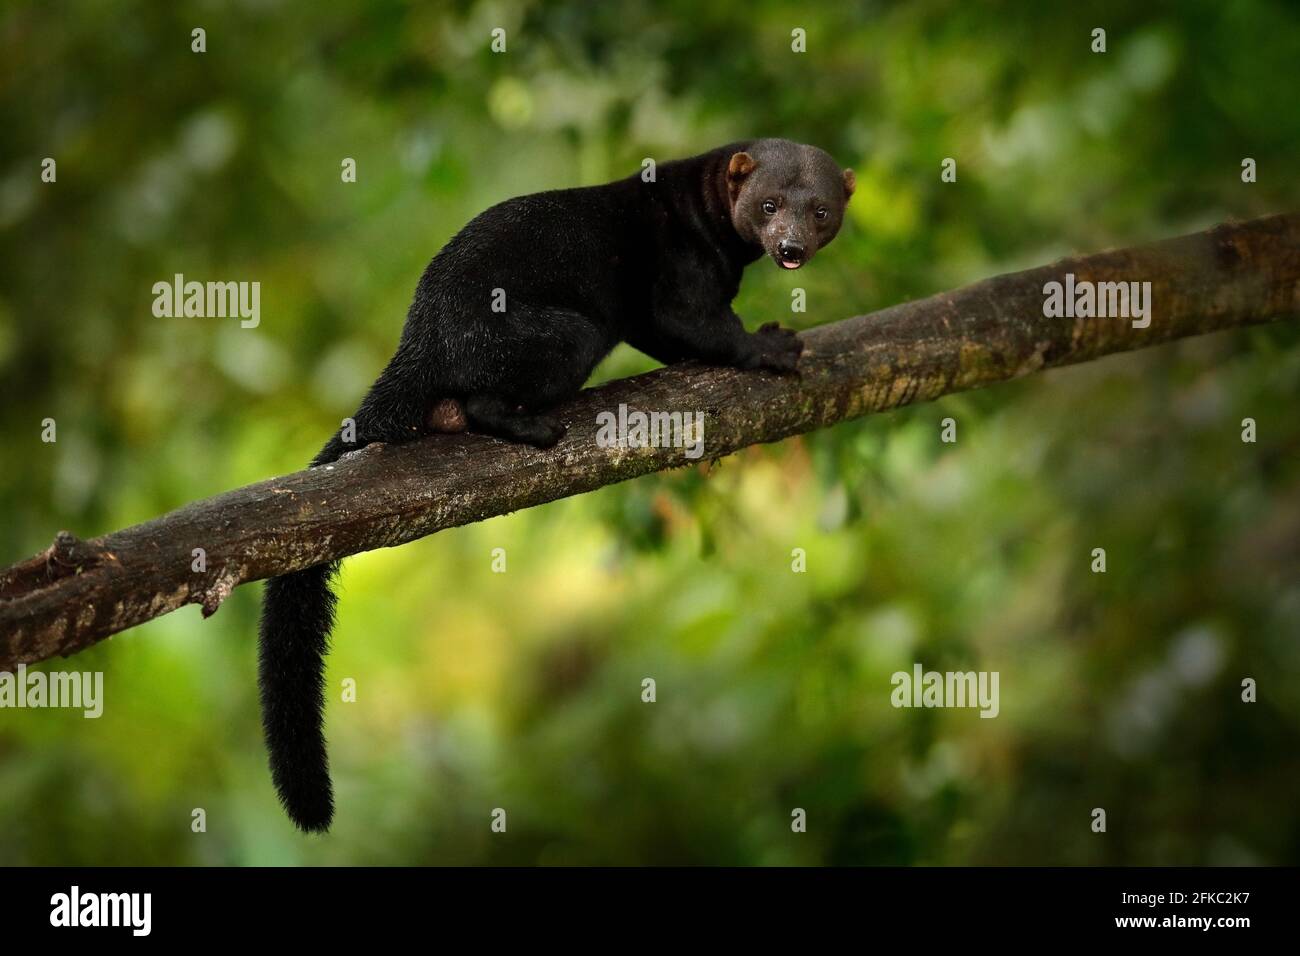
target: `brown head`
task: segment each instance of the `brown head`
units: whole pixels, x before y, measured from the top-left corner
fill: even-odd
[[[853,170],[840,168],[828,153],[815,147],[779,139],[758,139],[730,157],[726,175],[732,222],[741,239],[763,249],[780,267],[798,269],[836,236],[842,223],[844,211],[856,185]]]

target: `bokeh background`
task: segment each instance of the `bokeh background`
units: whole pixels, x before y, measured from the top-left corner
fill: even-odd
[[[1271,864],[1300,862],[1300,327],[1286,323],[1175,344],[940,400],[346,561],[327,712],[339,814],[328,838],[301,837],[278,809],[265,764],[257,712],[254,639],[261,585],[244,586],[206,623],[193,605],[50,667],[105,671],[105,713],[0,710],[0,864],[665,864]],[[839,240],[796,276],[756,263],[736,306],[747,319],[813,326],[1059,257],[1194,231],[1226,219],[1300,209],[1300,12],[1286,2],[796,4],[775,0],[584,3],[85,3],[6,3],[0,33],[0,564],[40,551],[61,527],[89,537],[305,464],[387,361],[426,260],[477,211],[512,194],[609,180],[740,137],[772,134],[818,144],[857,170],[859,188]],[[919,661],[928,669],[999,670],[1002,715],[892,709],[889,676]],[[262,323],[153,317],[151,285],[174,275],[262,282]],[[654,363],[623,346],[598,369],[597,380],[648,370]],[[808,313],[789,314],[793,285],[808,289]],[[1108,549],[1108,573],[1089,572],[1092,548]],[[938,441],[945,416],[960,423],[955,446]],[[492,808],[509,811],[507,834],[489,832]],[[940,183],[940,161],[958,159],[958,183]],[[39,182],[43,157],[57,158],[57,184]],[[1090,832],[1092,807],[1108,810],[1108,833]],[[1242,678],[1258,680],[1259,702],[1240,702]],[[492,28],[507,29],[507,53],[488,51]],[[357,159],[358,183],[339,181],[343,157]],[[57,444],[40,442],[42,418],[58,420]],[[790,52],[792,28],[807,29],[808,53]],[[491,549],[506,548],[508,573],[491,573]],[[207,29],[207,53],[190,52],[192,28]],[[1257,159],[1259,182],[1240,182],[1245,156]],[[1241,442],[1242,418],[1258,421],[1258,443]],[[790,832],[792,808],[807,810],[808,832]],[[1096,26],[1109,34],[1105,55],[1088,50]],[[657,679],[658,702],[641,702],[642,678]],[[794,547],[807,550],[808,573],[790,572]],[[207,833],[190,832],[193,808],[207,810]],[[358,681],[358,702],[339,701],[346,677]]]

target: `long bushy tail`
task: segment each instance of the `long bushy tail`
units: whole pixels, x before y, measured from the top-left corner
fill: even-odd
[[[325,665],[336,602],[331,583],[339,565],[335,561],[269,579],[265,587],[259,637],[259,681],[263,725],[274,783],[287,813],[303,831],[327,831],[333,816],[333,799],[324,731]],[[376,441],[399,443],[419,436],[429,405],[430,385],[420,377],[423,369],[405,341],[371,389],[355,415],[357,441],[349,445],[336,433],[311,463],[315,466],[335,461],[342,455]]]
[[[338,562],[332,562],[270,579],[266,584],[260,626],[259,679],[263,725],[274,783],[284,808],[298,827],[307,832],[328,830],[333,814],[333,799],[323,727],[324,695],[324,660],[332,630],[336,600],[331,584]]]

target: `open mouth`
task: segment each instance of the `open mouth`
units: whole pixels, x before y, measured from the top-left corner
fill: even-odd
[[[779,254],[773,257],[777,264],[783,268],[793,270],[800,268],[806,260],[802,257],[784,256]]]

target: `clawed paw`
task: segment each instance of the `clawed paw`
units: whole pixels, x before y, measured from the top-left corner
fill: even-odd
[[[782,327],[773,321],[759,328],[752,339],[756,350],[745,367],[752,368],[764,368],[779,372],[787,373],[796,372],[799,359],[804,350],[804,343],[794,330]]]
[[[532,416],[525,424],[521,424],[517,433],[517,439],[536,448],[545,449],[554,446],[566,433],[567,427],[558,420],[549,416],[540,416]]]

